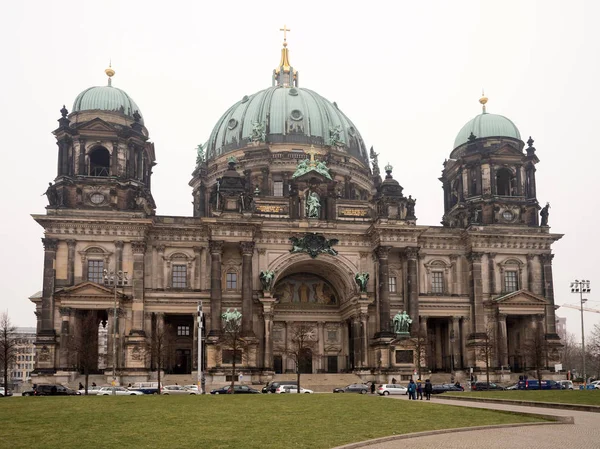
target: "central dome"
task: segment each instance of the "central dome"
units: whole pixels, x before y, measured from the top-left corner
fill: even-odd
[[[331,144],[332,133],[335,133],[337,142],[350,154],[368,165],[368,158],[363,140],[353,123],[337,106],[313,91],[303,88],[278,85],[258,92],[250,96],[245,96],[226,111],[214,128],[207,145],[207,158],[211,159],[246,146],[251,142],[253,131],[257,125],[264,127],[267,143],[278,143],[327,145]]]

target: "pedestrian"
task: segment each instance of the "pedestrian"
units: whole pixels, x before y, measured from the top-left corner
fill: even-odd
[[[95,382],[92,382],[92,387],[96,387],[97,386]]]
[[[375,394],[375,382],[371,382],[371,394]]]
[[[423,388],[421,379],[418,379],[417,384],[417,397],[419,400],[423,400]]]
[[[424,389],[426,400],[430,400],[433,387],[429,379],[426,379]]]
[[[392,378],[391,382],[392,384],[396,384],[396,379],[394,378]]]
[[[84,387],[82,383],[80,381],[79,384],[79,390],[85,389],[84,388]]]
[[[416,400],[416,385],[412,378],[409,383],[407,388],[408,390],[409,400]]]

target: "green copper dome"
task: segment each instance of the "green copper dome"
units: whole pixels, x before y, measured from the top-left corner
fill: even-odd
[[[131,97],[121,89],[109,85],[103,86],[90,87],[79,94],[76,98],[73,105],[72,112],[76,112],[92,110],[97,110],[115,112],[123,114],[133,119],[133,116],[136,110],[142,116],[140,109]],[[140,121],[143,123],[143,117]]]
[[[484,111],[482,114],[478,115],[463,126],[456,138],[454,144],[454,149],[468,142],[469,137],[472,133],[476,138],[497,137],[508,137],[517,139],[521,139],[519,130],[511,120],[503,116],[494,114],[489,114]]]
[[[340,111],[336,103],[332,103],[315,92],[308,89],[279,84],[249,96],[245,96],[226,111],[214,127],[207,144],[207,158],[211,159],[247,146],[253,141],[262,141],[273,144],[288,143],[323,145],[330,145],[342,148],[368,166],[368,157],[364,142],[357,129],[348,117]]]

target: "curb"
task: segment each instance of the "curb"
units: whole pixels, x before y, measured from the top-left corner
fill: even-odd
[[[515,412],[510,412],[515,414],[535,416],[553,420],[555,422],[525,423],[519,424],[519,423],[496,425],[480,426],[444,429],[396,435],[377,438],[335,447],[334,449],[351,449],[369,446],[387,442],[422,437],[436,435],[459,432],[464,432],[476,430],[486,430],[519,427],[545,425],[568,424],[574,424],[574,417]]]
[[[438,395],[437,398],[441,399],[450,400],[466,401],[488,403],[492,403],[523,406],[530,407],[548,408],[569,410],[589,412],[600,413],[600,406],[574,404],[528,401],[504,399],[482,398],[478,398],[470,396],[468,397]]]

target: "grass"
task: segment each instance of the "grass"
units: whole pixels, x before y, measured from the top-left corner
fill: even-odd
[[[482,425],[539,422],[544,419],[503,412],[450,406],[427,402],[398,400],[358,395],[313,394],[307,395],[162,396],[124,397],[17,397],[0,400],[0,447],[23,448],[65,449],[86,447],[119,448],[242,448],[246,449],[295,448],[327,448],[383,436],[429,430]]]
[[[475,397],[495,399],[526,400],[529,401],[563,403],[567,404],[590,405],[600,406],[600,390],[510,390],[508,391],[495,391],[465,392],[457,394],[444,393],[445,396]]]

